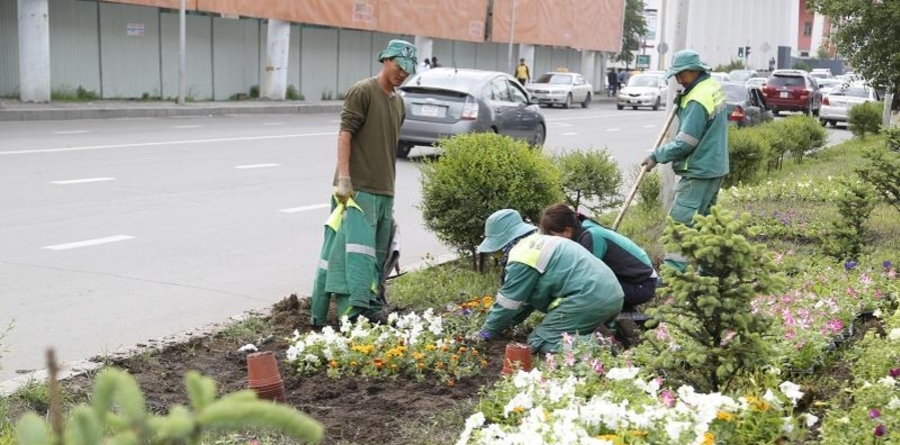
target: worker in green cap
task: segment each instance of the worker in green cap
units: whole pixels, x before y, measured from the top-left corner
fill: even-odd
[[[479,253],[494,253],[503,255],[505,273],[503,283],[481,329],[476,335],[482,340],[488,340],[508,328],[521,323],[535,310],[546,313],[543,320],[528,337],[527,341],[533,353],[555,352],[558,348],[563,335],[590,335],[601,326],[614,320],[621,310],[623,303],[623,290],[613,272],[600,260],[577,243],[565,238],[537,233],[537,227],[524,222],[517,210],[503,209],[492,214],[485,223],[485,238],[477,249]]]
[[[692,226],[695,214],[708,215],[710,209],[715,203],[724,178],[729,172],[729,155],[727,141],[727,121],[725,95],[720,85],[709,75],[710,67],[702,62],[697,52],[687,49],[674,53],[672,65],[666,73],[667,79],[674,76],[683,89],[676,100],[677,114],[679,121],[678,132],[672,141],[655,149],[641,164],[649,171],[659,163],[673,163],[674,172],[681,177],[675,189],[675,200],[669,214],[677,223]],[[686,259],[677,252],[667,252],[663,264],[683,273],[687,265]]]
[[[397,150],[400,128],[405,118],[404,102],[395,90],[411,75],[415,73],[418,62],[416,46],[406,41],[395,39],[376,58],[383,65],[377,76],[361,80],[351,87],[346,95],[341,114],[337,153],[337,165],[333,183],[335,187],[332,203],[333,211],[339,202],[363,216],[371,230],[354,230],[353,241],[340,233],[340,226],[331,243],[331,252],[327,255],[323,252],[322,257],[347,259],[344,264],[364,263],[377,265],[370,269],[330,274],[327,269],[329,262],[322,261],[317,276],[326,276],[325,292],[336,296],[339,302],[349,295],[349,303],[337,316],[354,319],[361,315],[378,322],[384,303],[378,298],[379,288],[371,283],[379,283],[382,270],[390,245],[393,216]],[[352,261],[348,259],[359,255],[371,257],[372,261]],[[313,325],[321,325],[325,321],[319,317],[314,317]],[[371,235],[358,237],[359,233]]]

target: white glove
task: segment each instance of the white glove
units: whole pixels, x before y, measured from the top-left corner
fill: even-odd
[[[350,176],[339,176],[337,182],[337,186],[335,192],[338,198],[341,203],[346,203],[347,199],[351,197],[354,193]]]

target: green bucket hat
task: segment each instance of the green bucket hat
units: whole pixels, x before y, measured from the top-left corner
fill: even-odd
[[[389,43],[387,47],[380,53],[377,60],[381,62],[385,59],[393,58],[397,62],[401,69],[411,75],[416,73],[417,59],[417,51],[414,45],[406,41],[397,39],[393,39]]]
[[[709,66],[700,61],[699,55],[695,50],[685,49],[675,53],[673,57],[672,66],[666,71],[666,80],[684,71],[705,71],[707,72],[711,70]]]
[[[500,250],[509,243],[515,239],[537,230],[536,226],[524,222],[518,211],[511,209],[503,209],[495,212],[487,218],[485,225],[485,238],[476,250],[480,253],[492,253]]]

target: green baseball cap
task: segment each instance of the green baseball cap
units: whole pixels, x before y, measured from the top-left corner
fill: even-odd
[[[414,45],[406,41],[398,39],[394,39],[389,42],[387,47],[380,53],[377,60],[382,63],[384,59],[394,58],[403,71],[409,74],[415,74],[417,65],[417,50]]]
[[[487,218],[485,225],[485,238],[476,250],[480,253],[490,253],[498,251],[515,239],[537,230],[536,226],[524,222],[518,211],[511,209],[503,209],[495,212]]]
[[[666,80],[684,71],[704,71],[708,72],[712,69],[707,65],[700,61],[699,55],[695,50],[685,49],[675,53],[673,57],[672,65],[666,73]]]

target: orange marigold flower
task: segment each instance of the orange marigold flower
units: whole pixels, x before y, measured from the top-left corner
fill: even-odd
[[[485,360],[481,360],[481,366],[482,368],[487,366],[488,362]]]
[[[383,360],[379,359],[375,359],[372,364],[376,367],[375,368],[380,370],[381,369],[384,367],[385,363]]]
[[[446,344],[442,346],[441,349],[442,352],[446,352],[450,349],[449,348]]]
[[[512,411],[517,414],[520,414],[524,412],[525,410],[523,407],[517,406],[515,407],[514,407]]]
[[[458,349],[458,353],[461,354],[465,353],[467,350],[468,349],[464,346],[462,346]]]
[[[448,382],[448,386],[453,387],[455,386],[456,382],[455,380],[451,378],[452,379],[448,379],[447,384]]]
[[[439,362],[435,364],[436,369],[443,369],[444,367],[444,363],[440,362]]]
[[[725,421],[730,421],[734,419],[734,414],[728,412],[722,411],[718,411],[716,417],[717,419]]]
[[[457,361],[459,360],[459,356],[455,354],[454,353],[451,357],[451,361]]]
[[[713,433],[707,432],[705,433],[704,434],[704,439],[702,443],[702,445],[715,445],[715,441]]]
[[[398,367],[396,364],[392,364],[390,367],[392,371],[397,371]]]
[[[354,367],[358,366],[358,363],[355,361],[351,361],[350,364],[350,366]]]
[[[479,354],[478,350],[474,349],[472,349],[471,355],[477,357]]]
[[[330,368],[336,368],[340,365],[339,364],[337,361],[333,360],[330,360],[328,364]]]
[[[428,351],[432,351],[436,350],[436,346],[433,344],[427,344],[425,347],[426,350]]]

